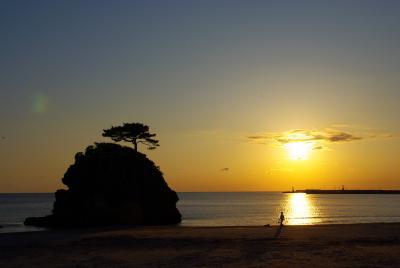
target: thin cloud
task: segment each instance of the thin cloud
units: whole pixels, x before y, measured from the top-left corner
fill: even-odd
[[[257,143],[264,142],[267,140],[274,140],[282,144],[285,144],[295,142],[308,142],[323,141],[331,143],[347,142],[356,141],[364,139],[364,137],[346,132],[334,129],[313,130],[301,129],[296,129],[288,131],[279,133],[267,133],[263,135],[253,135],[246,137],[250,140],[256,141]],[[316,150],[321,149],[317,147]]]
[[[226,168],[222,168],[221,171],[229,171],[229,168],[227,166]]]
[[[333,143],[342,142],[347,142],[359,140],[363,140],[363,137],[359,136],[349,133],[333,129],[315,130],[297,129],[275,135],[275,140],[283,144],[294,142],[305,142],[320,141],[324,141]]]
[[[257,136],[248,136],[248,139],[256,140],[261,139],[265,139],[266,137],[267,136],[259,135]]]
[[[271,143],[272,140],[282,145],[289,143],[298,142],[310,142],[317,143],[313,149],[314,150],[321,150],[327,148],[320,143],[344,143],[358,141],[368,139],[387,139],[400,138],[400,135],[395,135],[391,133],[378,133],[361,131],[356,134],[348,131],[343,131],[338,129],[332,128],[327,128],[323,129],[295,129],[287,131],[281,132],[269,132],[262,134],[253,135],[247,136],[247,139],[252,141],[258,144],[264,144]]]
[[[375,139],[385,139],[400,138],[400,136],[398,135],[397,135],[390,133],[372,133],[368,135],[368,138]]]

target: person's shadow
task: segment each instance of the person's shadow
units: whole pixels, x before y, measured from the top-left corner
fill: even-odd
[[[280,224],[275,233],[274,238],[278,238],[281,233],[281,232],[283,228],[283,224]]]

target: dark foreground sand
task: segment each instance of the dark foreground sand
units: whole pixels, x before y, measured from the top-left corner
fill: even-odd
[[[400,223],[392,224],[333,225],[317,226],[286,226],[281,229],[277,227],[207,227],[160,227],[120,228],[62,231],[51,231],[27,233],[0,234],[0,267],[268,267],[400,267]]]

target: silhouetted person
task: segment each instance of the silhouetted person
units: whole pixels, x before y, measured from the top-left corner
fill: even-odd
[[[279,220],[280,224],[280,226],[283,226],[283,223],[285,219],[283,212],[281,211]]]
[[[285,219],[283,212],[281,210],[280,216],[278,220],[278,221],[280,224],[276,231],[275,236],[274,234],[274,238],[278,238],[283,228],[283,223]]]

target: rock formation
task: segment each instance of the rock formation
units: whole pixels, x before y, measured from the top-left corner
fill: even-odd
[[[25,219],[25,224],[28,225],[57,228],[99,226],[120,224],[139,225],[155,225],[176,224],[181,221],[181,215],[175,206],[179,196],[168,187],[159,168],[143,154],[129,147],[125,147],[111,143],[97,143],[93,146],[87,147],[84,153],[80,152],[75,155],[75,163],[70,166],[61,181],[69,188],[65,190],[58,190],[55,194],[55,199],[52,215],[44,217],[34,217]]]

